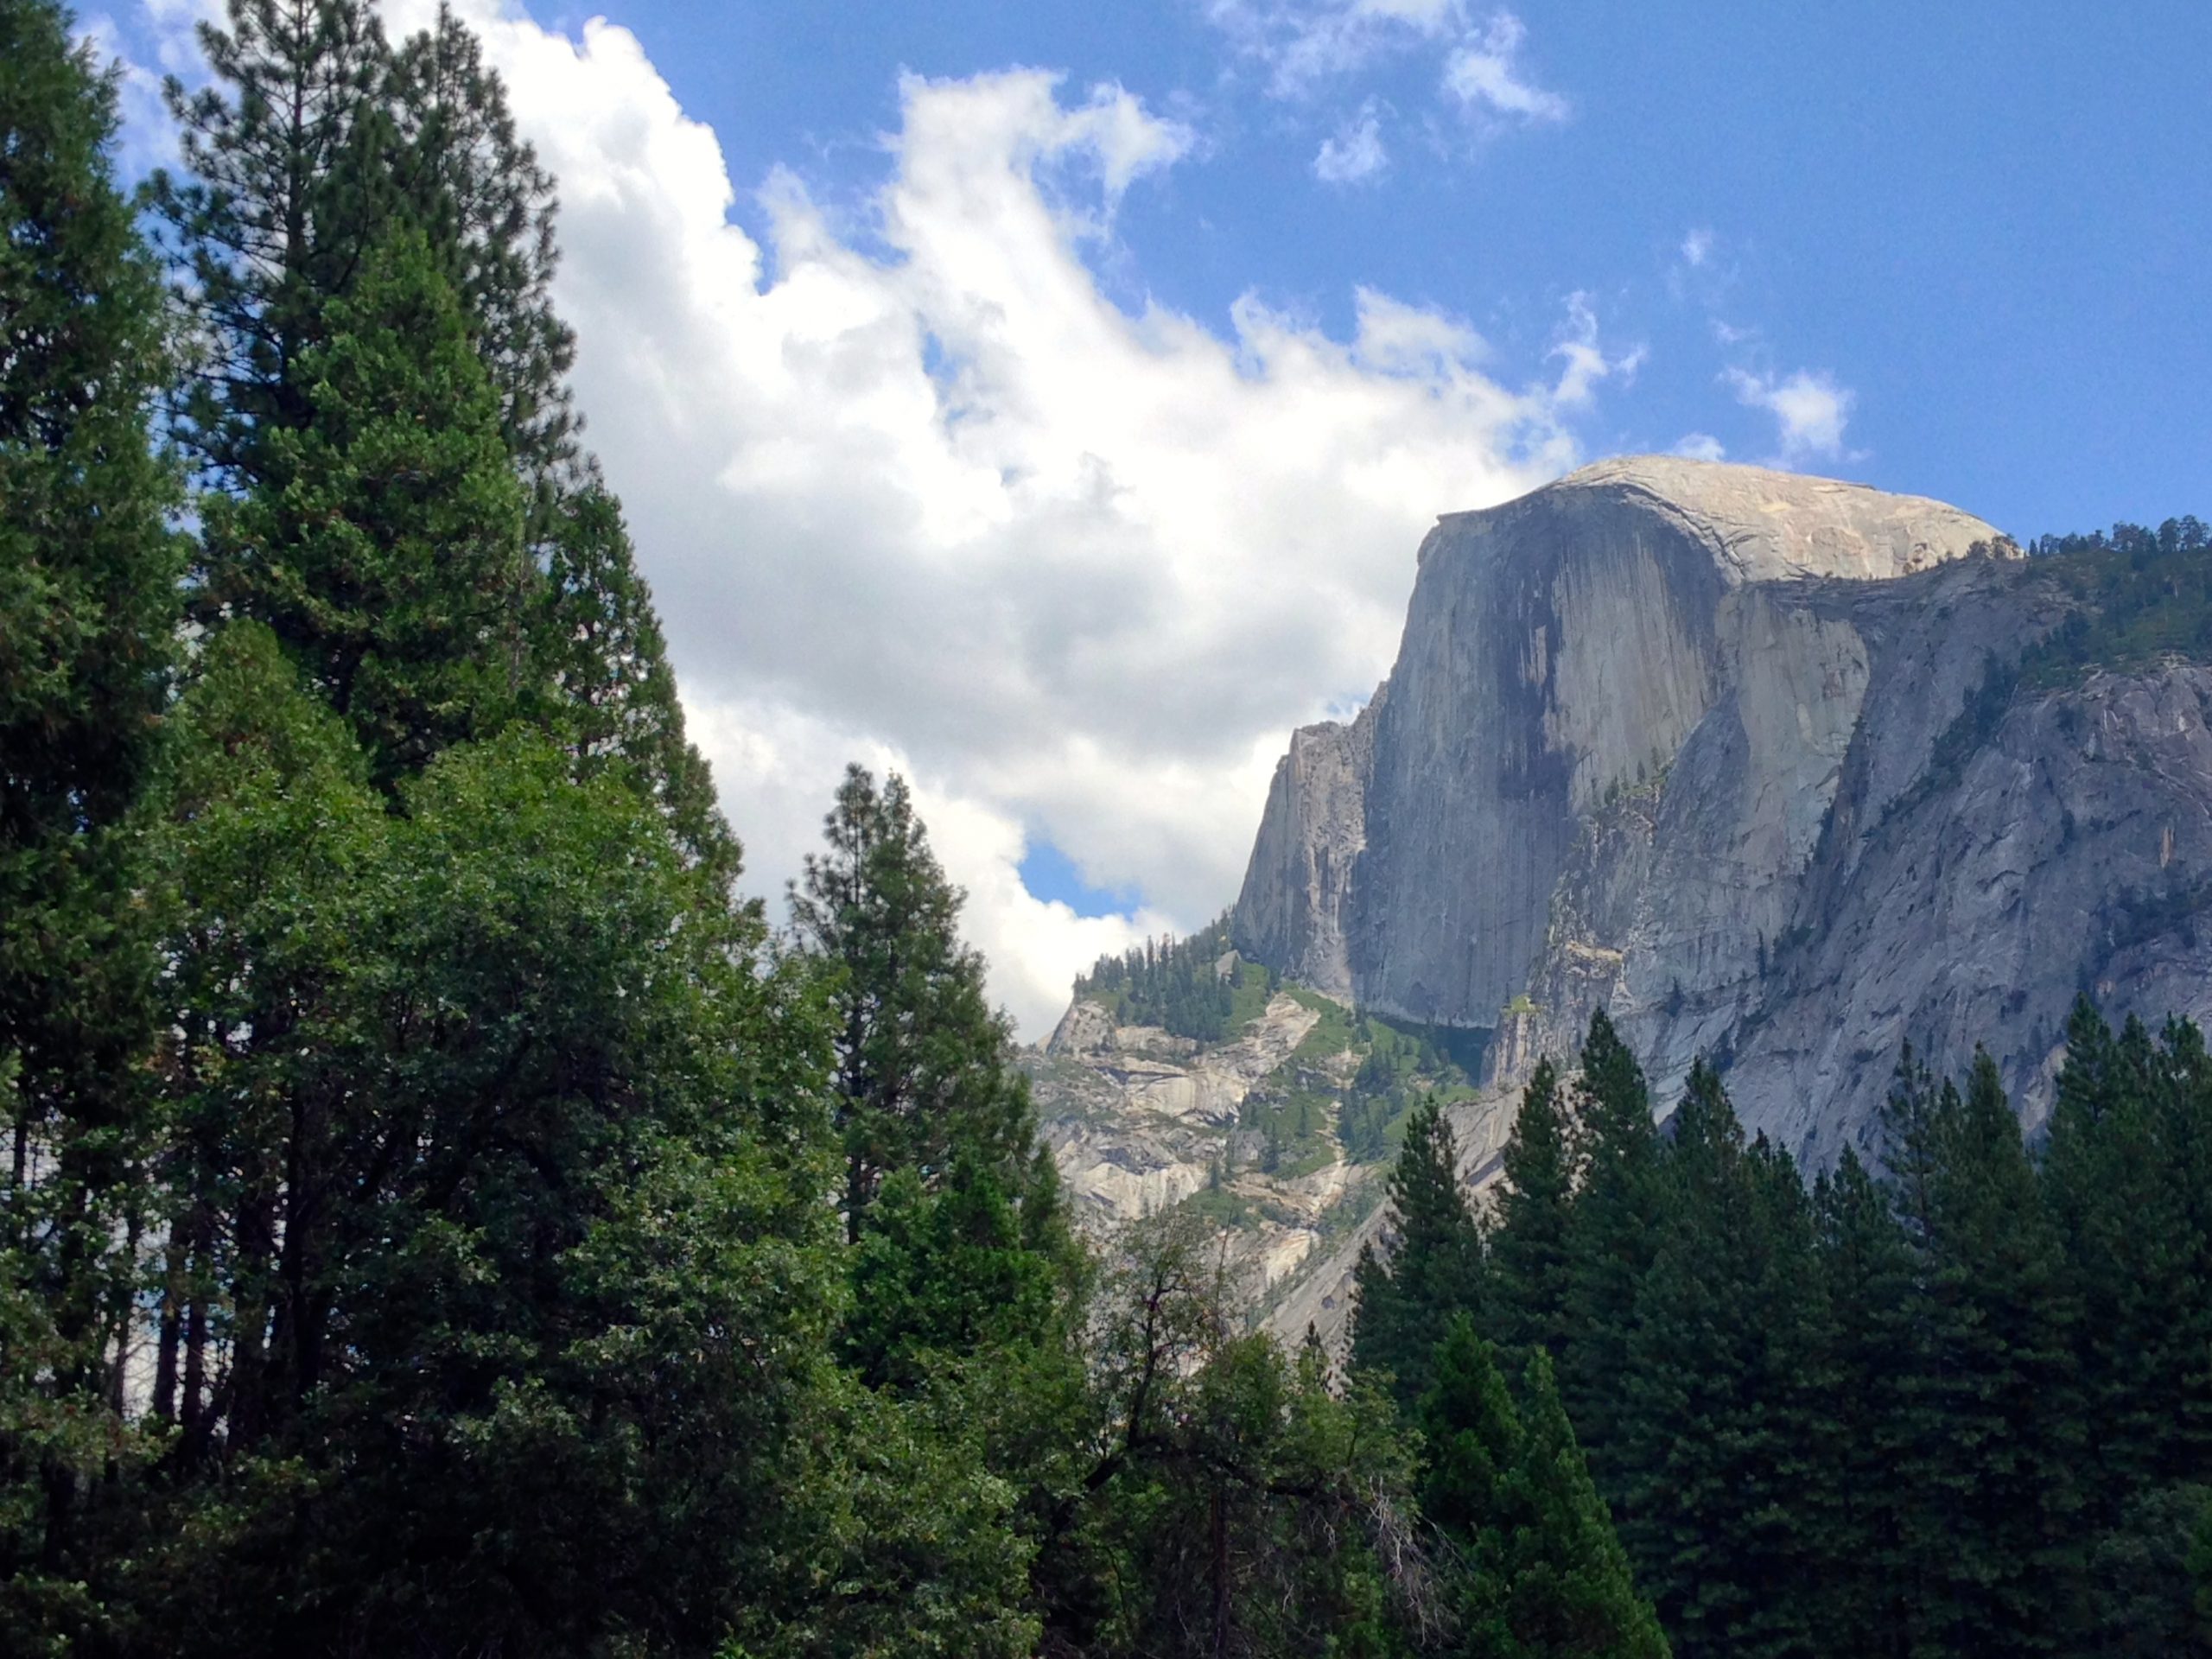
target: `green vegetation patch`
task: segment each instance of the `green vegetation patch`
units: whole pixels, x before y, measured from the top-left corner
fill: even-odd
[[[1105,956],[1073,982],[1073,995],[1098,1001],[1122,1024],[1160,1027],[1172,1034],[1205,1043],[1223,1042],[1240,1032],[1263,1010],[1274,990],[1274,977],[1264,966],[1237,958],[1224,974],[1217,965],[1232,950],[1228,912],[1187,938],[1150,940],[1119,956]]]

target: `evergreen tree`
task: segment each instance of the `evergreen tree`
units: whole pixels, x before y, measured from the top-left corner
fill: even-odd
[[[2081,1325],[2082,1406],[2092,1451],[2084,1468],[2095,1524],[2113,1524],[2123,1504],[2145,1487],[2206,1477],[2212,1465],[2212,1292],[2203,1205],[2196,1185],[2209,1173],[2203,1149],[2211,1125],[2201,1044],[2176,1027],[2160,1044],[2132,1018],[2118,1039],[2085,998],[2074,1009],[2042,1164],[2042,1191],[2064,1248],[2072,1293],[2094,1315]]]
[[[1433,1351],[1457,1318],[1483,1313],[1484,1268],[1482,1232],[1459,1173],[1456,1141],[1442,1104],[1432,1098],[1412,1113],[1389,1188],[1393,1246],[1387,1267],[1370,1246],[1363,1248],[1356,1272],[1357,1293],[1351,1351],[1354,1365],[1365,1372],[1389,1376],[1396,1399],[1410,1407],[1427,1389]]]
[[[1966,1656],[2059,1651],[2081,1619],[2078,1502],[2073,1470],[2078,1461],[2080,1421],[2069,1341],[2073,1319],[2056,1232],[2044,1211],[2014,1116],[1991,1058],[1978,1052],[1967,1092],[1934,1081],[1908,1052],[1884,1116],[1900,1213],[1915,1255],[1919,1328],[1905,1363],[1912,1387],[1901,1478],[1911,1493],[1903,1544],[1916,1582],[1914,1643]]]
[[[396,210],[391,123],[384,99],[390,54],[374,13],[362,0],[229,0],[226,28],[203,22],[199,41],[211,73],[207,86],[190,93],[172,77],[167,98],[181,129],[185,177],[157,173],[151,195],[180,270],[180,290],[196,317],[204,363],[180,401],[177,429],[214,484],[230,492],[284,486],[287,460],[269,448],[275,437],[308,426],[317,416],[308,355],[329,338],[328,306],[350,291],[375,246],[387,236]],[[208,573],[216,605],[232,600],[219,561]]]
[[[1911,1651],[1913,1572],[1904,1544],[1910,1500],[1902,1484],[1916,1385],[1906,1371],[1916,1349],[1917,1310],[1915,1261],[1891,1198],[1848,1147],[1834,1167],[1817,1180],[1812,1199],[1817,1237],[1815,1354],[1807,1380],[1818,1405],[1806,1449],[1814,1471],[1798,1504],[1808,1531],[1820,1581],[1809,1606],[1816,1628],[1829,1632],[1835,1654],[1902,1659]]]
[[[1580,1454],[1554,1385],[1548,1356],[1540,1350],[1531,1358],[1525,1385],[1526,1412],[1517,1409],[1497,1370],[1492,1351],[1463,1315],[1454,1322],[1436,1357],[1434,1382],[1421,1402],[1420,1416],[1427,1450],[1421,1491],[1424,1515],[1460,1546],[1456,1652],[1480,1659],[1663,1658],[1669,1648],[1649,1605],[1636,1593],[1626,1561]]]
[[[534,498],[553,505],[557,473],[574,457],[577,422],[565,378],[575,358],[575,334],[552,308],[549,290],[557,260],[555,181],[518,135],[500,79],[483,63],[480,42],[443,3],[434,22],[391,53],[384,98],[394,130],[392,170],[410,218],[423,232],[471,325],[471,334],[499,402],[501,434]]]
[[[870,1386],[915,1387],[940,1363],[972,1355],[1006,1357],[1042,1343],[1053,1326],[1064,1287],[1054,1254],[1037,1247],[991,1172],[957,1151],[940,1189],[926,1191],[918,1171],[908,1166],[891,1173],[881,1186],[854,1266],[855,1305],[842,1340],[846,1357]]]
[[[739,849],[719,810],[707,763],[685,736],[683,712],[658,621],[615,499],[593,474],[582,486],[563,492],[549,508],[547,572],[533,657],[552,697],[548,722],[573,753],[584,773],[608,766],[625,770],[659,804],[679,842],[702,864],[734,874]]]
[[[284,480],[240,497],[206,501],[207,597],[226,613],[266,621],[322,698],[351,722],[369,755],[375,781],[388,790],[448,744],[495,731],[520,705],[524,620],[512,604],[523,562],[520,495],[498,431],[498,407],[460,313],[419,235],[410,232],[368,251],[353,291],[327,307],[326,337],[305,350],[297,369],[312,386],[302,417],[262,444]]]
[[[1572,1334],[1559,1370],[1562,1393],[1600,1490],[1620,1517],[1627,1497],[1626,1468],[1622,1459],[1621,1386],[1633,1362],[1629,1350],[1641,1282],[1650,1263],[1659,1219],[1658,1142],[1642,1071],[1602,1009],[1595,1012],[1582,1050],[1575,1096],[1582,1156],[1582,1183],[1569,1214],[1566,1305]]]
[[[181,711],[156,843],[176,1038],[164,1061],[179,1135],[168,1173],[175,1208],[154,1409],[178,1424],[175,1476],[140,1593],[164,1651],[280,1652],[305,1648],[586,1650],[624,1637],[671,1652],[711,1653],[755,1607],[805,1611],[768,1559],[810,1548],[811,1486],[833,1495],[842,1475],[809,1463],[831,1375],[825,1345],[842,1291],[821,1194],[829,1169],[809,1111],[827,1056],[798,975],[755,978],[762,929],[683,861],[654,811],[617,779],[575,784],[564,755],[525,734],[449,750],[406,787],[404,815],[385,811],[344,723],[301,694],[271,635],[242,623],[219,635]]]
[[[1620,1468],[1628,1498],[1622,1538],[1679,1651],[1684,1655],[1809,1656],[1815,1649],[1807,1605],[1814,1584],[1802,1510],[1807,1472],[1812,1238],[1802,1188],[1793,1165],[1760,1143],[1749,1148],[1718,1076],[1701,1061],[1693,1066],[1662,1164],[1662,1205],[1655,1257],[1640,1287],[1627,1367],[1618,1378]]]
[[[958,1154],[997,1177],[1002,1192],[1019,1204],[1036,1164],[1034,1128],[1026,1082],[1013,1065],[1008,1028],[986,1003],[982,959],[959,941],[956,922],[965,895],[944,879],[902,779],[892,774],[880,791],[864,768],[849,766],[825,826],[828,850],[807,858],[803,880],[791,884],[791,907],[801,945],[830,970],[829,990],[836,1026],[836,1122],[847,1160],[842,1198],[849,1237],[857,1243],[887,1174],[912,1168],[929,1189],[940,1184]]]
[[[1521,1104],[1503,1154],[1503,1181],[1497,1201],[1496,1224],[1490,1239],[1493,1322],[1501,1343],[1516,1351],[1541,1346],[1556,1359],[1566,1347],[1570,1214],[1576,1185],[1576,1149],[1572,1126],[1563,1113],[1557,1075],[1548,1058],[1539,1062],[1522,1093]]]
[[[166,350],[158,278],[113,181],[107,154],[117,126],[113,83],[72,40],[68,15],[43,0],[0,2],[0,1103],[10,1143],[0,1181],[0,1648],[31,1653],[94,1633],[103,1622],[91,1580],[136,1508],[120,1478],[143,1449],[123,1419],[133,1354],[137,1248],[150,1224],[146,1173],[153,1130],[143,1063],[152,1042],[151,944],[138,918],[128,839],[118,831],[146,778],[171,664],[180,548],[162,523],[175,494],[169,469],[148,448],[149,407],[163,385]]]

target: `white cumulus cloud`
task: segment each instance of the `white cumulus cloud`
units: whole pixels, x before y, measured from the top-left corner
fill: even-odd
[[[1112,242],[1116,201],[1190,152],[1191,134],[1114,85],[1079,89],[1033,70],[903,82],[882,184],[860,219],[827,211],[797,175],[780,170],[754,187],[759,239],[731,219],[739,198],[714,131],[684,111],[632,35],[601,19],[567,34],[500,0],[460,0],[508,85],[518,122],[562,184],[560,308],[579,332],[576,391],[653,583],[696,730],[747,852],[749,885],[774,895],[799,867],[849,758],[908,776],[950,873],[969,890],[968,931],[993,962],[993,990],[1033,1036],[1050,1026],[1079,966],[1151,931],[1198,925],[1235,896],[1272,767],[1291,727],[1363,698],[1393,658],[1418,543],[1436,513],[1504,499],[1577,460],[1568,419],[1615,364],[1583,302],[1568,315],[1558,374],[1513,379],[1488,366],[1482,340],[1450,314],[1362,290],[1349,339],[1245,295],[1217,325],[1151,302],[1117,307],[1089,263],[1111,257],[1124,292],[1132,255]],[[1026,892],[1017,867],[1040,839],[1058,846],[1095,887],[1143,896],[1131,913],[1088,919]],[[1457,8],[1397,0],[1371,9],[1420,29]],[[427,0],[387,0],[395,31],[428,21]]]

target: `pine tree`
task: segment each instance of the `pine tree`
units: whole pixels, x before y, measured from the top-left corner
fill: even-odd
[[[267,622],[326,702],[350,721],[370,757],[373,778],[388,790],[449,744],[495,731],[521,706],[524,620],[513,603],[524,564],[521,498],[498,430],[498,407],[461,315],[419,235],[410,232],[369,251],[351,293],[328,305],[326,337],[304,351],[297,369],[311,387],[305,414],[262,443],[283,483],[206,502],[207,598],[225,613]]]
[[[122,823],[144,784],[172,666],[180,549],[162,522],[176,495],[168,467],[149,449],[149,407],[163,385],[166,351],[159,282],[109,166],[116,122],[114,85],[72,41],[67,15],[41,0],[0,3],[0,1102],[10,1142],[0,1187],[0,1649],[38,1652],[97,1630],[101,1619],[89,1599],[103,1523],[134,1518],[118,1478],[142,1449],[122,1417],[133,1348],[138,1249],[153,1217],[146,1185],[153,1128],[143,1064],[152,1042],[152,950],[132,898],[137,878]]]
[[[1916,1350],[1917,1308],[1915,1261],[1889,1195],[1849,1147],[1816,1183],[1813,1198],[1818,1246],[1814,1357],[1807,1381],[1816,1404],[1806,1452],[1814,1471],[1798,1504],[1806,1519],[1820,1584],[1808,1608],[1840,1656],[1902,1659],[1911,1651],[1913,1573],[1904,1546],[1910,1497],[1901,1486],[1916,1388],[1908,1372]]]
[[[740,850],[719,810],[707,763],[686,738],[682,708],[648,586],[639,571],[619,502],[595,476],[561,493],[550,508],[549,563],[534,650],[535,667],[544,676],[550,700],[546,721],[575,756],[583,773],[610,766],[624,770],[662,807],[677,839],[702,866],[734,877]]]
[[[1484,1267],[1482,1233],[1459,1174],[1456,1141],[1442,1104],[1432,1098],[1412,1112],[1388,1192],[1394,1243],[1387,1267],[1370,1248],[1363,1249],[1357,1271],[1357,1294],[1351,1349],[1354,1365],[1368,1373],[1388,1375],[1401,1404],[1410,1406],[1427,1389],[1433,1352],[1456,1318],[1483,1313]]]
[[[1810,1222],[1795,1166],[1760,1143],[1749,1148],[1719,1077],[1701,1061],[1693,1066],[1662,1164],[1662,1203],[1654,1261],[1641,1284],[1618,1391],[1618,1466],[1627,1495],[1622,1539],[1681,1654],[1807,1656],[1815,1650],[1806,1605],[1814,1583],[1802,1505],[1809,1423],[1805,1393],[1812,1293]]]
[[[1566,1306],[1573,1336],[1561,1359],[1561,1392],[1600,1489],[1620,1516],[1627,1497],[1625,1466],[1622,1460],[1620,1389],[1632,1363],[1629,1349],[1642,1279],[1651,1262],[1659,1211],[1658,1142],[1643,1072],[1603,1011],[1595,1012],[1581,1052],[1575,1112],[1582,1148],[1582,1183],[1570,1212]]]
[[[2073,1294],[2095,1314],[2081,1326],[2083,1406],[2094,1449],[2087,1467],[2094,1524],[2111,1525],[2128,1497],[2148,1486],[2200,1477],[2211,1471],[2206,1339],[2212,1335],[2212,1287],[2204,1278],[2207,1243],[2192,1203],[2192,1182],[2204,1173],[2189,1097],[2202,1085],[2178,1030],[2161,1046],[2132,1018],[2118,1039],[2085,998],[2074,1009],[2041,1169],[2043,1193],[2064,1246]]]
[[[1493,1351],[1464,1317],[1456,1321],[1437,1355],[1435,1382],[1421,1404],[1421,1421],[1428,1452],[1421,1492],[1424,1515],[1460,1545],[1459,1630],[1454,1651],[1476,1659],[1663,1659],[1669,1648],[1649,1605],[1636,1593],[1626,1560],[1587,1471],[1554,1385],[1548,1356],[1538,1350],[1529,1363],[1522,1408],[1516,1408],[1497,1369]]]
[[[842,1337],[844,1357],[871,1387],[914,1388],[928,1379],[935,1364],[970,1356],[1005,1357],[1046,1342],[1063,1303],[1059,1255],[1025,1234],[1023,1220],[991,1172],[956,1151],[953,1165],[937,1192],[927,1192],[918,1172],[910,1166],[893,1171],[881,1185],[854,1266],[855,1305]]]
[[[372,249],[389,236],[398,206],[392,180],[393,131],[384,99],[390,54],[374,13],[362,0],[230,0],[226,28],[202,23],[199,40],[212,74],[207,86],[190,93],[172,77],[167,98],[181,130],[185,178],[157,173],[151,189],[207,357],[178,409],[180,434],[214,486],[233,493],[287,483],[286,458],[270,450],[272,440],[315,420],[315,378],[303,365],[330,335],[329,305],[351,291]]]
[[[1562,1110],[1557,1074],[1548,1058],[1540,1062],[1527,1085],[1503,1155],[1503,1180],[1497,1200],[1496,1224],[1490,1240],[1492,1320],[1502,1344],[1519,1351],[1541,1346],[1556,1360],[1567,1346],[1569,1220],[1576,1181],[1576,1150],[1572,1128]]]
[[[1908,1052],[1884,1116],[1900,1211],[1916,1259],[1920,1327],[1905,1363],[1913,1387],[1901,1478],[1911,1494],[1904,1546],[1917,1584],[1915,1642],[1969,1656],[2058,1651],[2082,1617],[2076,1480],[2080,1421],[2069,1341],[2075,1313],[2065,1287],[2061,1252],[1993,1060],[1978,1052],[1967,1092],[1933,1080]]]
[[[880,791],[868,772],[850,766],[825,825],[828,850],[807,857],[804,876],[790,891],[793,921],[802,946],[826,968],[836,1027],[836,1122],[847,1162],[842,1198],[849,1239],[859,1241],[884,1180],[893,1171],[912,1168],[929,1188],[941,1182],[958,1154],[995,1173],[1004,1192],[1020,1204],[1035,1165],[1035,1133],[1027,1084],[1012,1063],[1010,1033],[986,1003],[982,959],[958,939],[957,923],[964,895],[944,877],[903,779],[893,773]]]
[[[574,455],[577,422],[565,378],[575,359],[575,337],[550,306],[550,287],[557,260],[555,182],[517,133],[501,80],[484,63],[480,41],[443,3],[432,25],[401,44],[391,54],[384,96],[394,129],[392,169],[411,222],[423,231],[471,324],[471,334],[499,401],[503,438],[535,500],[543,493],[552,505],[556,474]]]

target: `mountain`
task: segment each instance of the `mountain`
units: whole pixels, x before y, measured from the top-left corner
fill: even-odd
[[[2212,1013],[2212,677],[2200,653],[2126,649],[2108,579],[2071,558],[2030,559],[1992,525],[1938,502],[1751,467],[1648,456],[1594,465],[1503,506],[1444,517],[1425,542],[1397,664],[1355,721],[1300,730],[1276,772],[1231,929],[1240,950],[1290,978],[1391,1018],[1488,1033],[1481,1085],[1510,1089],[1545,1055],[1571,1055],[1593,1008],[1605,1007],[1669,1102],[1698,1053],[1715,1059],[1745,1119],[1816,1166],[1869,1137],[1903,1042],[1956,1073],[1986,1044],[2031,1128],[2046,1113],[2069,1005],[2085,989],[2117,1014]],[[2122,595],[2145,612],[2192,603],[2179,591]]]
[[[1192,1203],[1217,1214],[1280,1333],[1340,1330],[1357,1247],[1382,1227],[1381,1188],[1410,1090],[1445,1089],[1469,1182],[1491,1179],[1521,1084],[1541,1056],[1572,1058],[1593,1008],[1603,1007],[1646,1065],[1663,1109],[1700,1052],[1720,1066],[1742,1116],[1817,1167],[1872,1134],[1903,1043],[1957,1074],[1987,1045],[2031,1129],[2047,1114],[2069,1006],[2086,989],[2114,1014],[2212,1016],[2212,557],[2197,535],[2178,554],[2142,543],[2031,558],[1994,526],[1942,503],[1760,468],[1640,456],[1593,465],[1500,507],[1443,517],[1423,544],[1398,663],[1355,720],[1298,730],[1274,775],[1242,891],[1230,914],[1174,958],[1188,1035],[1162,1027],[1163,952],[1148,1000],[1122,969],[1084,980],[1061,1027],[1030,1062],[1047,1132],[1081,1211],[1103,1223]],[[1383,1109],[1356,1103],[1378,1046],[1404,1067]],[[1269,1124],[1303,1113],[1287,1157],[1268,1157]],[[1209,975],[1222,980],[1202,1020],[1187,1012]]]

